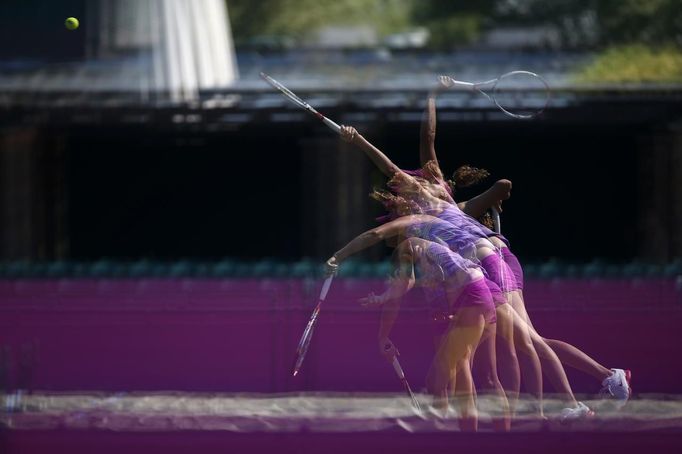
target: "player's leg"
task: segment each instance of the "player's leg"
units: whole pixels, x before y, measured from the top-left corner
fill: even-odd
[[[499,366],[498,371],[498,376],[506,393],[509,405],[511,415],[513,416],[516,408],[520,390],[521,376],[518,356],[514,344],[513,310],[510,304],[505,304],[497,307],[496,340],[496,352]]]
[[[590,375],[601,381],[607,378],[611,375],[611,370],[601,365],[595,360],[574,346],[561,340],[542,338],[556,353],[562,363],[577,369]]]
[[[548,378],[560,397],[567,406],[562,412],[562,419],[575,419],[593,415],[593,413],[588,407],[576,400],[561,362],[556,354],[530,324],[525,323],[525,320],[529,318],[522,301],[521,302],[519,292],[515,292],[513,308],[517,307],[521,308],[521,313],[515,313],[515,323],[521,326],[526,325],[521,331],[526,332],[530,338],[538,357],[542,359],[542,370]]]
[[[485,318],[482,311],[477,308],[461,308],[457,312],[436,353],[427,378],[427,385],[434,398],[434,407],[441,409],[447,409],[447,389],[449,384],[454,383],[454,390],[463,424],[462,428],[475,429],[477,425],[477,414],[474,401],[473,382],[471,375],[470,359],[482,336],[485,323]],[[457,379],[457,374],[459,370],[460,384]]]
[[[630,379],[630,372],[622,369],[609,369],[599,363],[588,355],[572,345],[560,340],[542,338],[535,330],[526,309],[522,291],[518,290],[513,307],[534,333],[535,345],[543,360],[543,369],[557,391],[564,393],[570,388],[562,364],[578,369],[598,379],[602,385],[604,393],[612,396],[624,404],[629,400],[631,394]]]
[[[453,391],[453,399],[455,406],[459,412],[459,420],[460,430],[467,432],[473,432],[478,430],[478,414],[476,406],[475,398],[473,377],[471,372],[470,361],[471,352],[467,352],[467,354],[455,363],[455,377]]]
[[[534,408],[535,415],[544,419],[543,404],[543,394],[542,369],[540,359],[535,347],[531,334],[532,328],[526,323],[524,318],[518,313],[516,305],[520,304],[515,296],[512,303],[513,313],[513,334],[514,344],[518,357],[521,375],[523,381],[526,389],[534,401],[532,404]]]
[[[474,362],[481,373],[475,380],[480,389],[484,389],[486,393],[491,399],[493,404],[492,415],[493,423],[495,430],[506,431],[510,430],[510,415],[509,404],[507,396],[498,376],[496,345],[496,339],[497,323],[486,325],[480,344],[473,354],[477,357]]]

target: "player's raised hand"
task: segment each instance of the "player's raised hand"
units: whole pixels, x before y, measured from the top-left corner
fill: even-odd
[[[448,89],[455,85],[455,83],[454,79],[449,76],[441,75],[437,77],[438,83],[438,88],[441,89]]]
[[[357,129],[353,128],[355,127],[342,125],[340,131],[341,139],[345,141],[345,142],[352,142],[358,135]]]

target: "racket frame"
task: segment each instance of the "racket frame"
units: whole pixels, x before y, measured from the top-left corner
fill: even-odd
[[[296,376],[299,372],[308,350],[314,329],[317,322],[321,306],[326,297],[332,282],[334,275],[330,275],[325,279],[319,296],[317,304],[300,339],[296,350],[296,354],[292,371],[292,375]]]
[[[339,125],[322,114],[309,104],[303,100],[282,84],[270,76],[263,72],[260,73],[261,78],[278,91],[298,107],[309,112],[321,121],[332,130],[338,134],[340,134],[341,128]]]
[[[500,110],[505,114],[511,117],[519,119],[531,119],[536,117],[542,113],[547,107],[549,103],[551,91],[549,85],[544,78],[537,74],[530,71],[520,70],[516,70],[504,74],[494,79],[482,82],[475,83],[457,80],[453,78],[450,78],[453,83],[452,87],[459,87],[466,88],[479,93],[485,96]],[[526,115],[513,113],[506,109],[500,104],[495,95],[498,82],[507,77],[512,76],[522,74],[537,78],[544,86],[546,95],[545,102],[543,106],[532,113]],[[490,90],[494,93],[491,96],[480,88],[493,84]]]
[[[423,412],[418,400],[412,391],[410,386],[406,378],[397,356],[394,356],[392,363],[392,365],[398,377],[402,383],[406,391],[410,398],[412,406],[417,412],[421,414]]]

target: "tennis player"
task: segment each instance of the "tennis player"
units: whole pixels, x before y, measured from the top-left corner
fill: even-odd
[[[415,286],[417,274],[422,284],[432,287],[442,286],[445,297],[444,301],[449,321],[447,328],[442,336],[427,376],[427,388],[434,398],[434,407],[442,411],[448,411],[448,389],[449,385],[459,412],[460,429],[464,431],[476,431],[478,427],[478,417],[475,402],[473,381],[471,373],[471,358],[484,332],[486,325],[495,323],[495,307],[492,295],[481,270],[477,265],[453,252],[446,246],[419,238],[411,237],[399,244],[395,251],[396,271],[385,292],[379,295],[371,294],[360,300],[366,306],[383,306],[378,338],[380,351],[390,362],[398,353],[389,337],[398,314],[402,297]]]
[[[556,383],[564,380],[565,374],[557,370],[554,361],[554,353],[562,363],[582,371],[598,379],[602,385],[601,394],[615,398],[620,406],[624,405],[631,396],[631,371],[615,368],[610,370],[576,347],[563,341],[543,338],[544,343],[535,343],[535,348],[542,350],[540,356],[548,359],[543,366],[551,372],[547,375],[556,386],[565,387],[566,383]],[[440,75],[436,89],[429,93],[420,132],[420,163],[423,168],[411,173],[423,176],[434,187],[443,188],[448,196],[443,198],[447,200],[453,199],[453,188],[464,187],[477,183],[489,175],[487,171],[467,166],[459,167],[453,175],[453,181],[446,182],[439,166],[435,148],[436,124],[436,96],[441,90],[450,88],[453,84],[452,78]],[[492,220],[484,217],[490,207],[495,207],[498,212],[502,212],[501,201],[509,198],[512,186],[510,180],[499,180],[488,190],[474,198],[458,204],[464,212],[486,224]],[[513,289],[512,306],[526,322],[530,330],[534,328],[527,312],[523,295],[524,276],[520,263],[509,247],[509,242],[501,235],[491,232],[489,239],[499,250],[502,258],[513,274],[516,287]],[[553,353],[546,350],[546,346],[550,347]],[[524,342],[528,342],[528,336],[524,336]]]
[[[462,230],[477,234],[482,239],[494,236],[494,232],[484,227],[460,210],[452,201],[452,196],[444,196],[447,192],[443,184],[423,178],[410,175],[396,166],[386,155],[370,143],[352,127],[345,126],[341,127],[341,138],[360,147],[385,175],[390,177],[387,186],[403,200],[403,205],[410,207],[418,212],[431,215],[451,223],[455,231]],[[535,335],[518,313],[514,312],[514,344],[517,350],[525,354],[530,360],[530,366],[524,369],[531,372],[523,375],[526,382],[536,400],[535,407],[538,417],[544,417],[542,402],[542,373],[539,357],[534,344],[541,344],[543,354],[551,363],[551,368],[548,372],[561,397],[568,405],[562,412],[562,419],[573,419],[593,414],[587,406],[576,401],[558,357],[554,353],[539,336]],[[503,277],[502,291],[509,290],[509,286],[513,284],[511,271],[491,272],[486,269],[489,274]],[[387,191],[375,191],[374,196],[390,209],[394,195]],[[493,260],[487,264],[506,265],[501,260],[497,261]],[[394,210],[389,216],[399,216]]]
[[[342,262],[352,255],[382,241],[391,244],[401,243],[407,238],[418,238],[443,245],[459,256],[477,265],[487,257],[495,253],[489,241],[464,231],[456,232],[450,223],[429,215],[415,215],[407,214],[410,208],[406,207],[405,216],[401,216],[380,226],[360,234],[332,256],[326,263],[328,274],[335,273]],[[510,412],[507,397],[498,377],[497,369],[496,338],[499,331],[495,323],[486,326],[478,355],[474,355],[482,371],[483,381],[478,384],[490,392],[495,403],[496,413],[493,418],[495,430],[506,431],[510,430]],[[447,299],[442,290],[433,286],[424,288],[431,308],[431,319],[436,326],[436,345],[440,345],[443,327],[449,320],[450,313],[447,307],[443,307],[441,303]],[[485,277],[484,283],[489,287],[495,306],[497,323],[503,323],[511,328],[513,323],[512,310],[502,292],[496,284]],[[502,338],[501,346],[513,350],[513,341],[508,338]],[[397,205],[402,202],[396,198]]]

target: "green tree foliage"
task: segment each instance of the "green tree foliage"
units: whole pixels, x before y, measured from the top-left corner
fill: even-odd
[[[482,30],[482,19],[480,15],[472,14],[458,14],[451,16],[447,16],[430,20],[424,24],[429,31],[430,36],[429,43],[429,47],[433,49],[447,51],[458,45],[468,44],[476,41]]]
[[[228,9],[235,39],[239,43],[258,36],[274,36],[301,39],[324,26],[339,25],[373,25],[382,35],[410,27],[412,5],[415,0],[246,0],[227,0]]]
[[[478,37],[483,25],[489,18],[488,11],[493,9],[497,0],[482,0],[473,2],[430,0],[227,0],[228,8],[236,42],[241,43],[260,36],[275,36],[300,40],[324,26],[365,24],[375,27],[380,34],[394,33],[418,26],[424,26],[429,30],[432,38],[431,47],[439,49],[448,49],[454,46],[472,42]]]
[[[603,35],[603,42],[608,44],[630,42],[639,42],[653,44],[676,43],[682,45],[682,1],[678,0],[603,0],[596,3],[596,9]]]
[[[597,47],[638,42],[655,45],[674,43],[682,46],[682,0],[479,0],[475,1],[441,0],[227,0],[236,41],[240,43],[256,36],[276,36],[300,39],[324,26],[335,25],[363,24],[373,26],[383,35],[416,26],[426,26],[431,34],[431,47],[445,49],[475,41],[484,30],[500,26],[523,25],[553,25],[562,32],[564,47],[573,48]]]
[[[522,24],[551,24],[557,26],[562,32],[566,46],[572,47],[612,45],[637,42],[656,45],[670,43],[682,44],[682,1],[677,0],[501,0],[498,5],[498,22],[505,21]]]
[[[644,83],[682,83],[682,51],[679,47],[670,45],[654,48],[641,44],[618,46],[608,49],[596,57],[594,61],[579,72],[576,77],[576,82],[589,84],[600,83],[616,84],[627,83],[639,84]]]
[[[489,17],[494,13],[496,4],[500,0],[478,0],[474,2],[469,2],[453,0],[422,0],[415,3],[412,12],[412,18],[416,23],[425,24],[459,17],[472,16],[477,16],[482,21]]]
[[[455,47],[475,42],[487,25],[493,24],[496,12],[496,5],[500,0],[478,0],[474,2],[468,1],[446,0],[422,0],[414,2],[411,12],[411,19],[414,24],[426,27],[430,34],[429,48],[440,50],[449,50]]]

